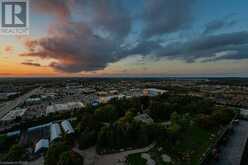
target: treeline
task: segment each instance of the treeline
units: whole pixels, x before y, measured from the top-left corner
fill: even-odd
[[[84,113],[78,116],[77,123],[77,127],[79,146],[82,150],[96,144],[98,153],[113,152],[120,149],[134,148],[146,146],[153,141],[157,141],[160,139],[167,139],[172,145],[181,136],[181,132],[191,126],[196,125],[204,129],[218,129],[220,126],[225,125],[232,119],[234,113],[230,110],[215,106],[214,102],[197,97],[187,96],[178,96],[167,94],[155,97],[144,97],[118,100],[114,98],[109,104],[102,105],[95,109],[91,107],[87,109]],[[150,124],[147,124],[134,120],[134,117],[145,112],[153,119],[154,123]]]

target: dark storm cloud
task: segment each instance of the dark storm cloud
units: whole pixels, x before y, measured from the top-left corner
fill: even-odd
[[[32,9],[49,14],[52,14],[59,17],[62,20],[68,19],[69,16],[70,18],[70,8],[74,1],[75,0],[34,0],[36,1],[31,1],[31,5]]]
[[[83,18],[88,17],[92,26],[102,30],[103,33],[108,33],[110,37],[114,37],[120,39],[121,39],[127,36],[130,30],[131,26],[131,19],[127,10],[123,6],[122,1],[110,0],[36,0],[32,2],[32,7],[36,10],[57,16],[63,20],[71,23],[70,17],[72,14],[72,12],[76,12],[81,13]]]
[[[226,27],[230,27],[234,25],[235,23],[236,25],[236,21],[234,20],[228,20],[228,18],[225,18],[217,20],[210,21],[212,22],[207,23],[204,31],[203,34],[208,34],[222,29]]]
[[[51,33],[50,37],[40,39],[36,41],[32,40],[27,42],[26,46],[30,47],[29,52],[21,54],[23,56],[36,56],[42,58],[49,58],[56,59],[58,62],[53,62],[50,66],[58,70],[61,70],[67,72],[71,72],[90,71],[99,70],[105,68],[109,62],[114,62],[121,58],[114,54],[115,50],[120,46],[113,41],[107,38],[103,38],[94,34],[92,30],[86,25],[81,23],[69,23],[61,28],[58,27],[53,36]]]
[[[151,1],[153,0],[148,0],[146,1],[145,2],[145,6],[144,13],[143,17],[145,25],[144,34],[146,37],[150,37],[163,34],[166,33],[175,32],[189,25],[192,20],[192,8],[195,0],[159,0]]]
[[[143,41],[141,42],[135,47],[131,49],[127,50],[122,50],[122,52],[120,53],[126,54],[128,57],[128,54],[137,54],[148,55],[154,52],[155,51],[162,49],[162,46],[156,41]]]
[[[31,66],[40,67],[42,66],[38,63],[28,62],[23,62],[20,64]]]
[[[182,43],[177,43],[171,44],[165,47],[160,51],[157,53],[161,56],[168,56],[172,58],[182,58],[189,62],[192,62],[196,60],[196,59],[203,58],[215,57],[220,52],[228,51],[232,50],[233,51],[237,51],[238,53],[232,55],[232,58],[228,57],[231,59],[239,59],[239,55],[244,53],[241,48],[242,47],[246,47],[247,49],[248,43],[248,32],[244,31],[246,32],[240,32],[228,33],[203,37],[198,38],[191,41],[186,42]],[[222,59],[228,58],[224,55],[223,54]],[[247,54],[245,57],[248,58]]]
[[[94,0],[50,0],[37,0],[35,9],[45,13],[52,14],[61,18],[51,26],[47,36],[37,39],[32,39],[26,40],[25,45],[29,50],[19,55],[24,56],[31,56],[55,60],[49,66],[57,70],[65,72],[74,72],[102,70],[110,64],[118,61],[126,57],[138,54],[144,56],[152,55],[158,59],[162,57],[166,57],[170,59],[181,59],[189,62],[193,62],[198,59],[205,58],[205,62],[213,60],[230,59],[244,59],[248,58],[246,53],[248,49],[248,32],[237,32],[214,35],[210,33],[217,30],[229,23],[218,22],[210,23],[205,29],[209,35],[202,35],[193,39],[186,41],[177,40],[177,42],[166,42],[166,39],[156,40],[151,40],[151,37],[179,31],[192,24],[192,8],[194,4],[194,0],[167,0],[145,1],[145,5],[142,20],[144,24],[144,28],[135,44],[129,43],[125,45],[125,39],[131,34],[133,19],[122,3],[124,1],[108,0],[102,0],[98,1]],[[72,10],[80,13],[79,20],[76,21],[71,19]]]
[[[243,31],[245,32],[240,32],[228,33],[216,35],[206,36],[202,36],[186,42],[174,42],[169,44],[165,46],[161,46],[161,44],[157,42],[152,42],[152,44],[146,44],[142,43],[138,44],[135,48],[129,51],[128,53],[141,54],[145,55],[148,54],[153,54],[158,57],[166,57],[172,59],[182,59],[188,62],[193,62],[198,59],[205,58],[216,57],[215,60],[222,59],[241,59],[248,58],[247,52],[248,46],[248,31]],[[218,53],[224,52],[227,51],[234,51],[237,53],[229,54],[224,54],[220,57],[218,57]]]
[[[120,60],[120,55],[116,54],[124,40],[128,35],[131,28],[131,19],[126,9],[125,9],[120,1],[110,0],[107,1],[103,0],[99,1],[89,0],[69,0],[71,1],[59,0],[52,1],[44,0],[39,0],[34,4],[34,9],[55,15],[62,19],[54,25],[49,28],[49,36],[34,40],[27,40],[25,44],[29,51],[21,54],[23,56],[36,56],[42,58],[49,58],[57,60],[49,65],[58,70],[69,72],[92,71],[104,69],[109,63]],[[90,17],[89,21],[83,19],[76,22],[71,20],[72,9],[78,12],[83,12],[83,17]]]
[[[81,10],[84,17],[90,17],[91,19],[90,23],[91,23],[99,28],[100,28],[107,33],[110,33],[110,37],[112,37],[120,39],[125,38],[128,34],[131,28],[131,18],[127,9],[124,8],[123,5],[122,1],[110,0],[81,0],[76,1],[79,5]]]

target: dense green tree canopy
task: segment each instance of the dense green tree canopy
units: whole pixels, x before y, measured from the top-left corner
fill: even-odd
[[[25,160],[26,156],[27,157],[25,148],[21,145],[17,144],[14,144],[10,149],[9,151],[3,158],[4,161],[18,161]]]
[[[55,143],[51,145],[50,146],[45,156],[45,165],[56,165],[58,161],[61,154],[69,150],[69,147],[63,143],[62,142],[58,142],[56,143]]]
[[[57,165],[82,165],[84,164],[83,159],[83,157],[77,153],[72,151],[65,151],[67,152],[63,152],[59,157],[59,159]]]

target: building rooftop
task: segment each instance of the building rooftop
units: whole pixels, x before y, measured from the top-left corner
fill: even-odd
[[[84,108],[86,106],[81,102],[68,102],[70,103],[60,104],[55,104],[47,107],[46,112],[46,114],[57,112],[64,111],[68,111],[76,109]]]
[[[70,134],[74,133],[75,132],[71,125],[71,124],[68,120],[64,120],[61,124],[63,129],[65,133]]]
[[[34,152],[36,153],[42,149],[47,149],[49,147],[49,143],[48,139],[41,139],[36,143]]]
[[[61,137],[61,132],[62,134],[61,129],[59,125],[60,124],[55,123],[51,125],[50,128],[50,140],[51,142],[56,139]]]

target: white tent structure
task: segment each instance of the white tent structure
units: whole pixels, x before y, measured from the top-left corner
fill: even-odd
[[[41,139],[36,143],[34,152],[37,153],[40,151],[48,149],[49,145],[49,143],[48,139]]]
[[[61,137],[61,132],[62,134],[60,126],[58,125],[60,124],[55,123],[51,125],[50,130],[50,140],[51,142],[56,139]]]
[[[70,123],[68,120],[64,120],[61,124],[61,125],[63,129],[66,134],[71,134],[75,132]]]

